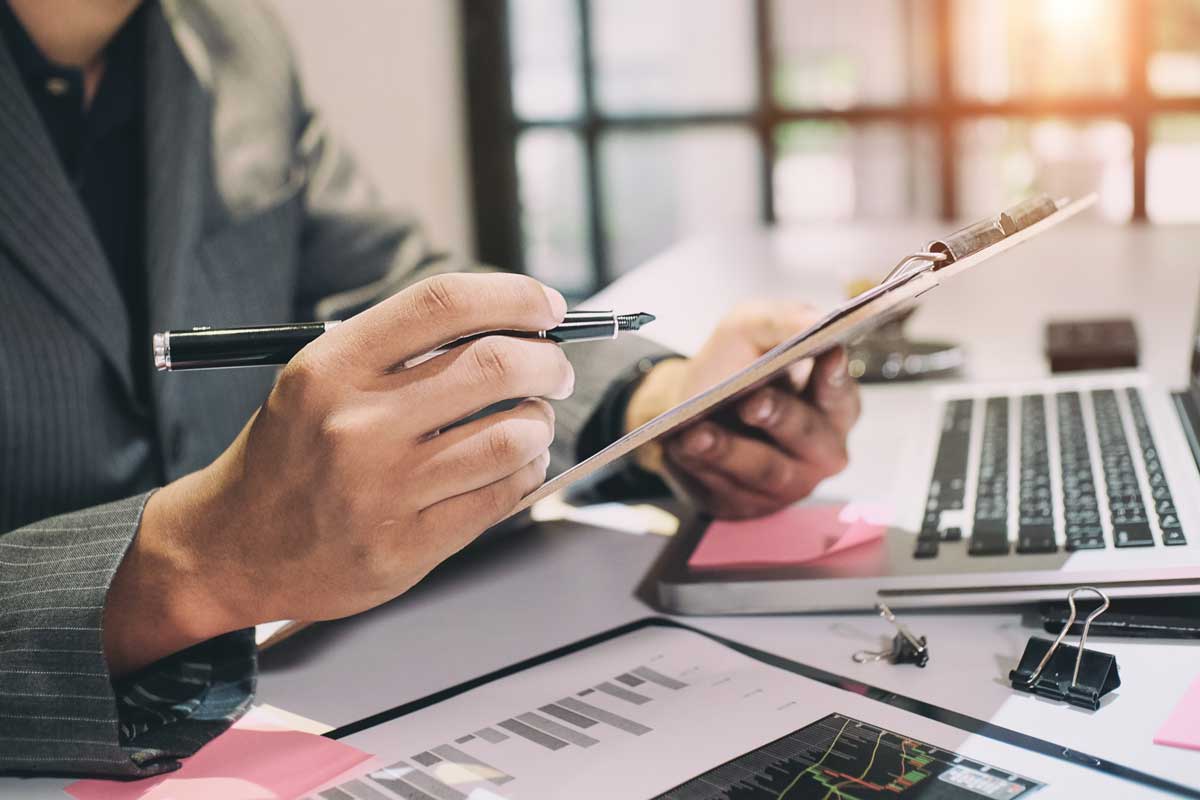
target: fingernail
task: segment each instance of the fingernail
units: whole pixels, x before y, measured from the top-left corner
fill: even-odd
[[[568,363],[568,371],[563,381],[558,389],[547,395],[547,398],[553,400],[564,400],[571,396],[574,390],[575,384],[575,373],[573,368]]]
[[[775,409],[775,404],[774,400],[770,395],[766,395],[758,400],[752,407],[750,413],[752,423],[753,422],[765,424],[771,417]]]
[[[567,310],[567,304],[563,296],[557,291],[543,284],[542,288],[547,298],[553,313],[556,319],[561,319],[565,314]]]
[[[715,437],[713,433],[705,428],[701,428],[689,433],[684,440],[684,449],[689,455],[698,456],[703,454],[711,449],[715,443]]]
[[[830,369],[827,379],[828,383],[834,387],[838,387],[844,384],[848,378],[847,368],[848,364],[847,356],[845,351],[840,351],[836,358],[835,365]]]

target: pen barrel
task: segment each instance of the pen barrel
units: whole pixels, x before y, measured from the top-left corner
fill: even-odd
[[[308,344],[325,332],[330,325],[323,322],[223,329],[200,329],[172,331],[155,335],[155,361],[158,369],[175,371],[224,367],[279,365],[286,363]]]
[[[547,340],[561,343],[610,339],[615,339],[618,334],[619,326],[615,314],[608,312],[597,312],[593,314],[581,314],[577,316],[564,319],[563,323],[544,333]]]

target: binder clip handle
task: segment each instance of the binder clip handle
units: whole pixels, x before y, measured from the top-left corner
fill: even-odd
[[[1086,646],[1087,638],[1092,622],[1110,607],[1110,600],[1105,594],[1095,587],[1083,586],[1074,589],[1068,593],[1069,618],[1052,645],[1030,677],[1030,682],[1036,681],[1077,619],[1077,611],[1075,601],[1075,595],[1082,591],[1090,591],[1096,594],[1103,603],[1086,618],[1081,634],[1072,677],[1071,686],[1077,686],[1081,662]]]
[[[1075,588],[1068,594],[1069,618],[1053,643],[1039,637],[1031,637],[1017,666],[1009,675],[1012,687],[1018,690],[1038,694],[1093,710],[1099,709],[1101,697],[1121,685],[1115,656],[1097,651],[1087,651],[1086,644],[1091,623],[1109,608],[1109,598],[1097,588],[1084,586]],[[1077,615],[1075,596],[1084,591],[1094,592],[1100,599],[1102,604],[1088,616],[1082,628],[1079,646],[1064,645],[1063,641],[1075,622]]]

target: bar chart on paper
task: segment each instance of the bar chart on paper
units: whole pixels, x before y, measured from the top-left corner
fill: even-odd
[[[326,800],[528,800],[541,798],[656,797],[667,800],[916,797],[950,800],[1015,799],[1043,784],[842,713],[842,706],[869,701],[757,661],[697,634],[671,629],[642,629],[521,673],[517,673],[348,737],[346,742],[380,756],[373,767],[340,777],[311,797]]]

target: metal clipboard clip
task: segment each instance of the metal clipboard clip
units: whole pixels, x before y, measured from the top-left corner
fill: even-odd
[[[1054,642],[1038,637],[1031,637],[1016,668],[1010,672],[1009,678],[1014,689],[1048,697],[1092,710],[1098,710],[1102,697],[1121,685],[1116,660],[1113,655],[1093,650],[1086,650],[1086,642],[1091,623],[1109,608],[1109,598],[1096,587],[1076,587],[1068,594],[1069,618]],[[1094,592],[1103,603],[1087,617],[1083,626],[1078,647],[1061,644],[1076,620],[1075,594],[1084,591]]]
[[[928,269],[938,269],[997,243],[1052,215],[1067,202],[1058,203],[1046,194],[1038,194],[1003,211],[996,216],[981,220],[940,239],[929,242],[923,251],[905,257],[889,273],[881,283],[886,284],[893,280],[899,280]]]

